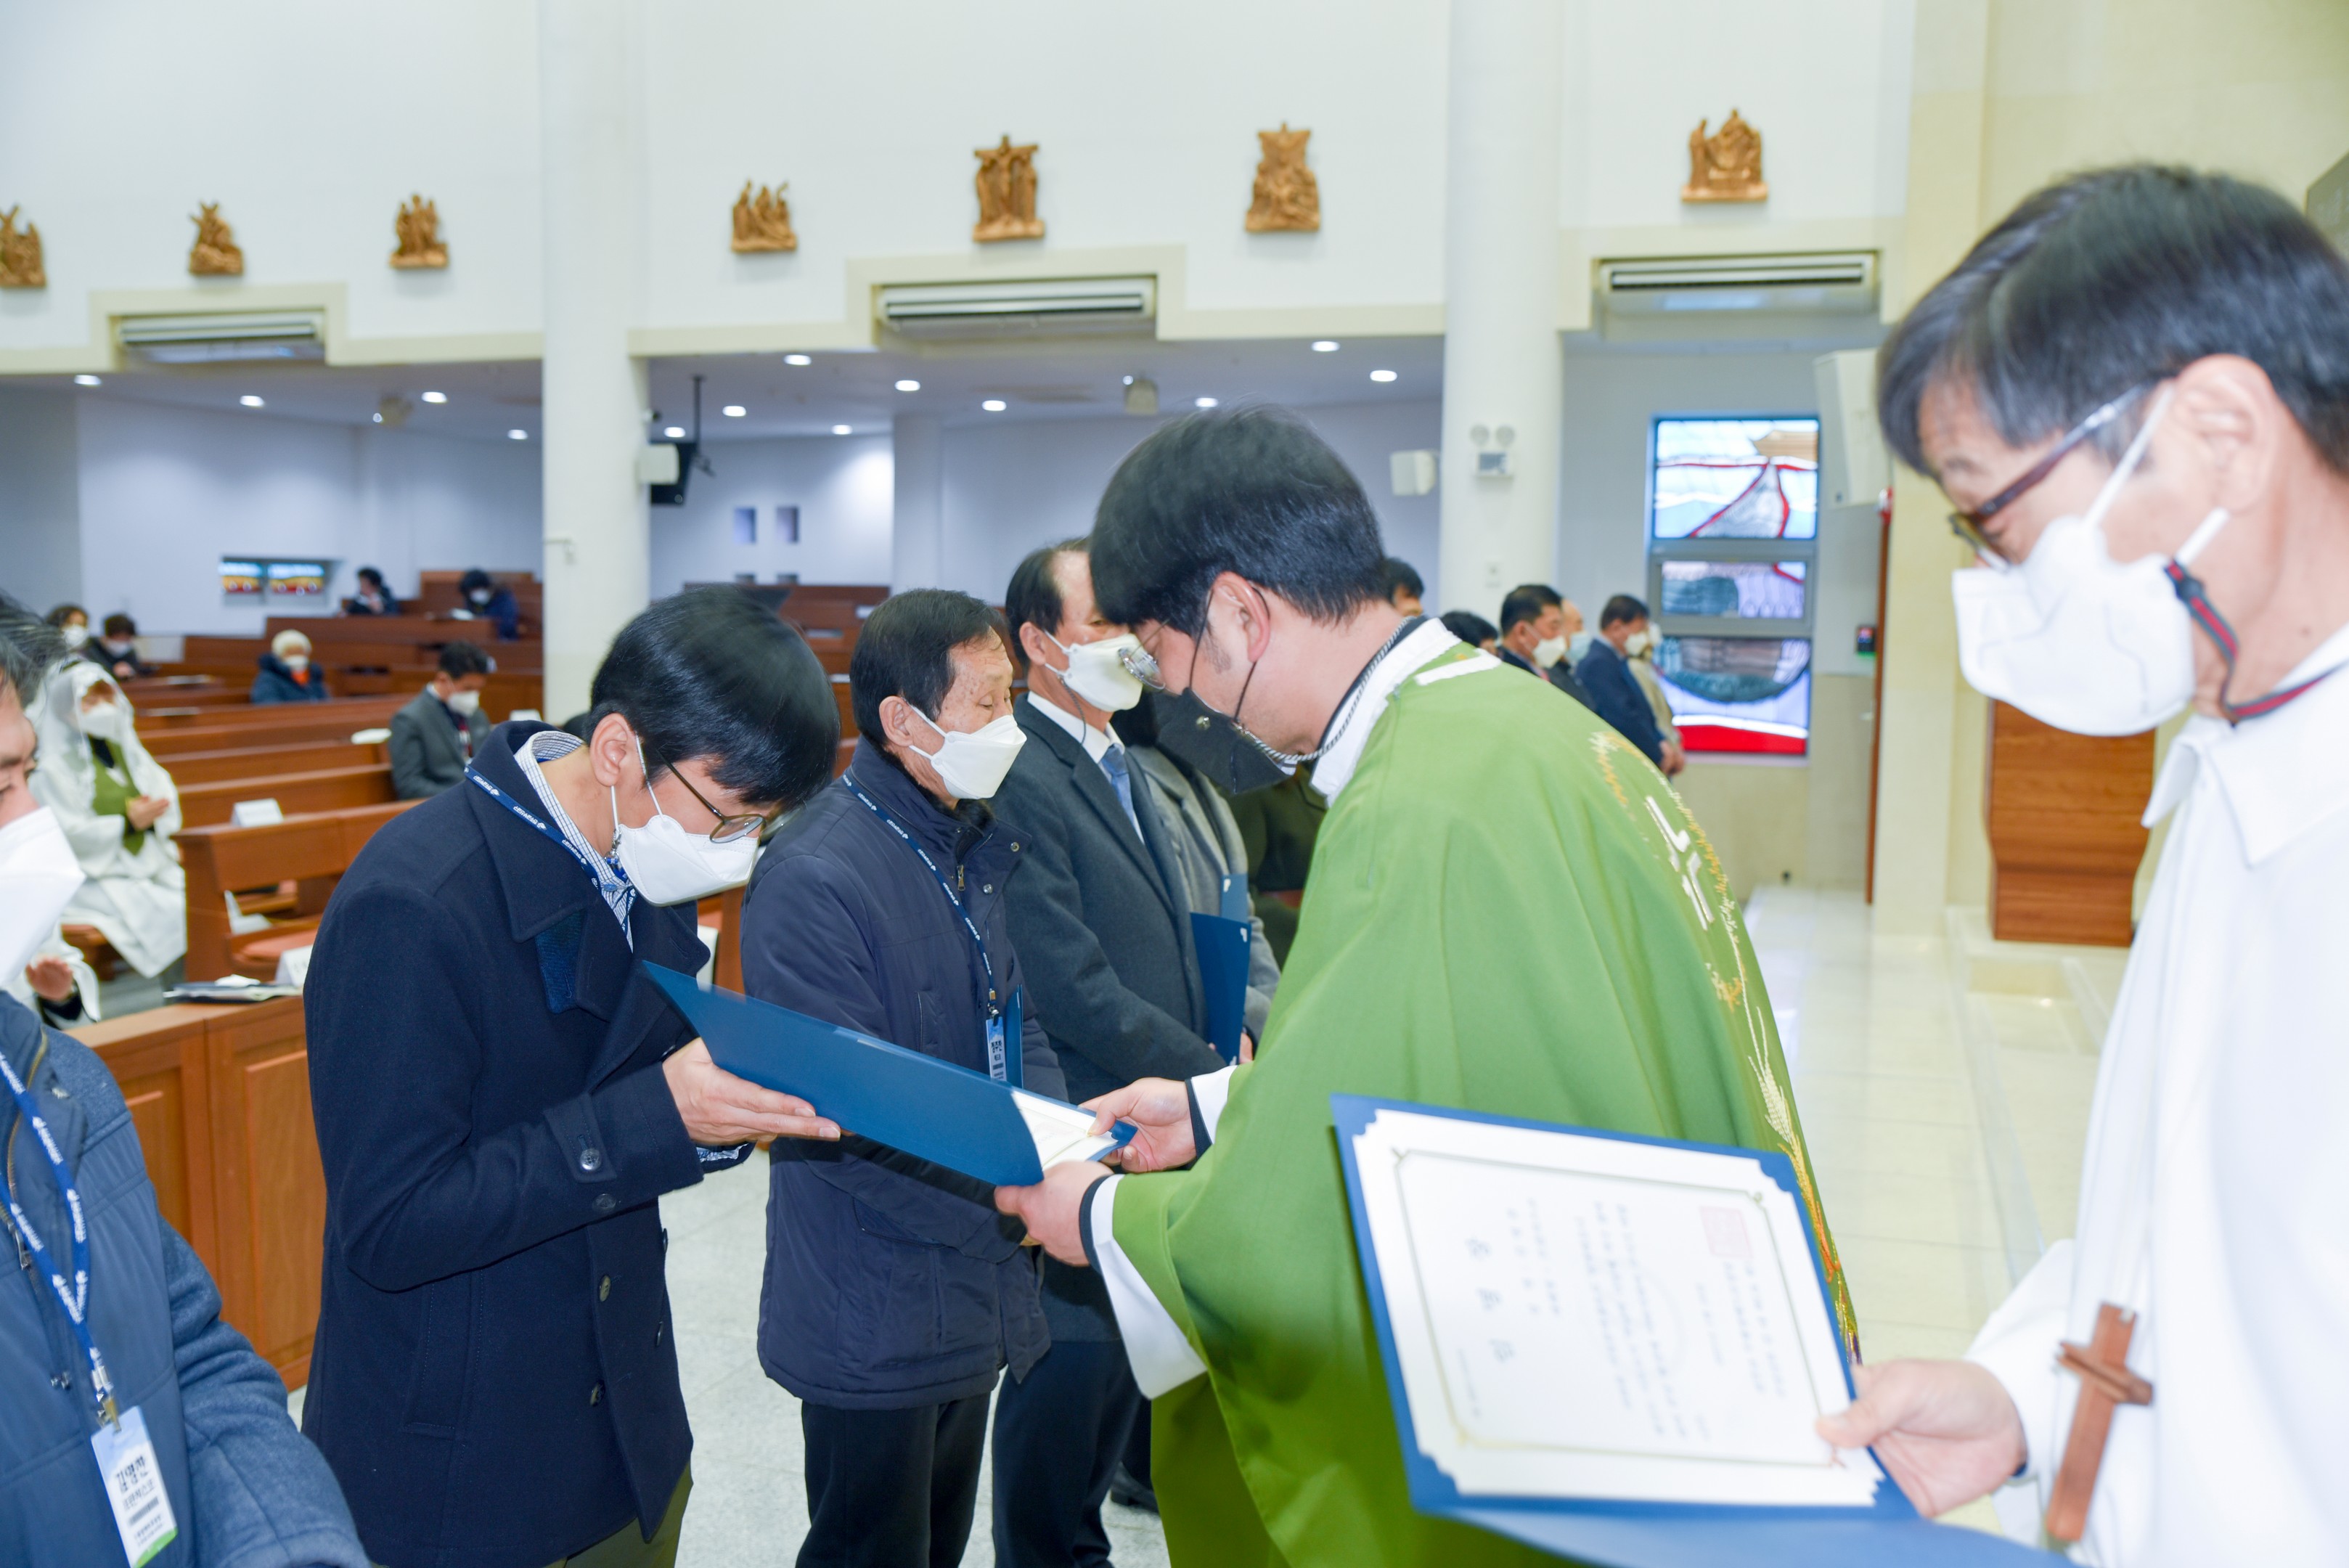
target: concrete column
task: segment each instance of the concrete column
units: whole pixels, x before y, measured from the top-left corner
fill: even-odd
[[[893,421],[893,537],[891,586],[894,591],[943,586],[945,571],[943,500],[943,427],[936,416],[899,415]]]
[[[636,176],[633,82],[628,52],[637,17],[634,0],[542,0],[539,6],[543,264],[543,435],[545,615],[545,711],[558,720],[585,707],[595,671],[617,630],[649,601],[649,539],[647,490],[636,477],[636,457],[644,441],[642,367],[630,360],[627,337],[637,294],[637,250],[631,239],[642,207]]]
[[[1563,362],[1558,330],[1559,207],[1564,45],[1561,0],[1478,0],[1451,5],[1447,169],[1444,372],[1441,465],[1440,586],[1443,604],[1492,617],[1508,587],[1556,576]],[[1479,477],[1474,430],[1482,426],[1492,446],[1506,426],[1508,478]]]

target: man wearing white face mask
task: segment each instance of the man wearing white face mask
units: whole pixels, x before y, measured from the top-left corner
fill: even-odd
[[[860,736],[850,769],[776,836],[744,904],[743,978],[749,994],[1045,1096],[1062,1095],[1061,1072],[1031,1009],[1019,1005],[1025,978],[1005,918],[1006,889],[1024,869],[1023,845],[988,806],[1023,740],[1011,716],[1011,664],[1000,617],[969,595],[928,588],[892,596],[864,624],[849,674]],[[836,1145],[775,1147],[759,1350],[766,1372],[802,1400],[809,1530],[801,1563],[912,1568],[960,1561],[973,1519],[989,1399],[1001,1370],[1026,1380],[1049,1345],[1033,1255],[980,1182],[870,1140],[852,1137]]]
[[[658,1197],[747,1157],[752,1138],[838,1137],[804,1103],[725,1075],[639,970],[639,960],[692,972],[704,963],[694,902],[749,877],[761,831],[829,778],[839,723],[827,677],[797,632],[733,589],[709,587],[657,603],[623,628],[595,678],[587,740],[528,721],[492,731],[460,786],[420,804],[378,830],[341,880],[321,928],[305,992],[312,1096],[327,1194],[323,1298],[304,1425],[341,1478],[372,1560],[389,1568],[457,1561],[527,1568],[594,1548],[599,1562],[662,1564],[673,1558],[688,1491],[688,1432],[665,1288]]]
[[[1077,1100],[1097,1096],[1146,1076],[1182,1080],[1225,1065],[1204,1037],[1206,1016],[1178,848],[1106,721],[1139,701],[1143,688],[1122,657],[1138,642],[1095,607],[1086,541],[1074,539],[1030,554],[1013,573],[1004,601],[1030,681],[1018,715],[1030,742],[1007,780],[998,807],[1029,846],[1024,871],[1010,891],[1011,932],[1025,961],[1034,1003]],[[995,1546],[1006,1568],[1057,1568],[1107,1560],[1099,1513],[1141,1401],[1099,1276],[1047,1260],[1042,1288],[1054,1347],[1034,1374],[999,1399],[995,1448]],[[1173,749],[1195,732],[1193,718],[1164,728],[1159,743]]]
[[[1881,351],[1878,401],[1885,437],[1909,464],[1938,477],[1982,565],[1956,576],[1961,665],[1976,687],[2054,725],[2098,735],[2140,732],[2192,706],[2156,783],[2147,821],[2175,815],[2101,1057],[2075,1239],[2052,1247],[1959,1362],[1893,1362],[1861,1372],[1859,1402],[1822,1428],[1837,1443],[1871,1443],[1918,1503],[1938,1511],[1992,1490],[2012,1532],[2045,1532],[2095,1564],[2335,1563],[2349,1558],[2349,1422],[2336,1370],[2349,1327],[2349,1215],[2336,1166],[2349,1141],[2349,1017],[2336,998],[2349,854],[2349,265],[2293,206],[2264,188],[2184,171],[2131,167],[2078,176],[2028,199],[1915,306]]]
[[[435,676],[423,692],[391,718],[388,751],[396,795],[402,800],[428,798],[459,784],[471,759],[488,735],[492,723],[481,711],[481,695],[492,665],[487,654],[472,643],[458,639],[440,649]]]

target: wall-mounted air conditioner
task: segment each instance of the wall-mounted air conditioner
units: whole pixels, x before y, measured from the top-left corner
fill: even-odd
[[[885,286],[875,292],[875,314],[884,327],[902,337],[928,339],[1010,337],[1073,334],[1148,332],[1154,319],[1155,285],[1152,277],[1115,277],[977,284]]]
[[[185,315],[124,316],[116,319],[116,339],[125,351],[156,364],[181,364],[248,360],[316,360],[324,358],[324,316],[319,311],[278,311],[271,312],[212,312]]]
[[[1878,302],[1878,259],[1873,252],[1685,257],[1604,261],[1598,265],[1597,291],[1604,308],[1618,316],[1717,312],[1858,313],[1874,311]]]

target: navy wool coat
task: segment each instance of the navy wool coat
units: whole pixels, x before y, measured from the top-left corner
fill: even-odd
[[[901,1408],[985,1395],[1005,1366],[1022,1379],[1050,1345],[1039,1296],[1035,1250],[1020,1247],[1024,1227],[995,1210],[988,1185],[870,1140],[851,1137],[836,1144],[779,1140],[771,1147],[768,1258],[758,1343],[769,1376],[805,1401],[844,1408]],[[965,929],[930,871],[886,824],[838,781],[793,818],[761,857],[744,904],[744,987],[750,995],[984,1074],[988,1068],[981,1003],[985,975]],[[1009,997],[1025,981],[1005,919],[1006,888],[1021,870],[1025,848],[999,823],[981,829],[951,817],[867,738],[859,742],[849,774],[913,836],[957,889],[986,942],[999,991]],[[1063,1076],[1030,1004],[1018,1042],[1023,1088],[1059,1098]]]
[[[469,781],[404,813],[376,834],[339,884],[320,930],[305,992],[311,1088],[327,1191],[323,1298],[303,1426],[336,1470],[372,1560],[389,1568],[539,1568],[638,1521],[658,1523],[690,1449],[663,1272],[665,1240],[656,1199],[702,1174],[658,1064],[694,1033],[636,967],[639,959],[692,972],[706,961],[692,907],[633,907],[634,949],[579,861]],[[543,809],[512,755],[519,740],[546,725],[521,721],[498,727],[474,766],[534,814]]]

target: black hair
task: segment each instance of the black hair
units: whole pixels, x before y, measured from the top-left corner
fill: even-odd
[[[1009,644],[1004,618],[975,597],[957,591],[933,588],[910,590],[886,597],[866,618],[850,659],[850,683],[854,712],[858,730],[882,746],[885,733],[879,708],[888,696],[899,697],[933,720],[954,683],[953,650],[990,635]]]
[[[46,623],[52,628],[61,629],[71,617],[80,616],[86,625],[89,618],[85,608],[78,604],[67,602],[54,606],[46,618]]]
[[[1650,618],[1649,609],[1642,601],[1630,595],[1619,594],[1610,597],[1601,609],[1599,624],[1602,630],[1616,625]]]
[[[1021,559],[1008,585],[1003,607],[1009,649],[1017,668],[1024,670],[1028,662],[1019,638],[1020,628],[1032,622],[1057,639],[1065,611],[1064,598],[1055,566],[1062,556],[1070,554],[1084,555],[1089,549],[1089,541],[1081,535],[1039,548]]]
[[[1480,647],[1487,641],[1496,641],[1501,634],[1493,624],[1472,612],[1462,609],[1444,612],[1440,618],[1443,625],[1456,638],[1473,647]]]
[[[470,641],[460,639],[451,641],[441,648],[438,657],[438,670],[456,680],[473,675],[487,675],[492,670],[492,660],[483,649]]]
[[[1407,562],[1399,557],[1390,556],[1381,562],[1381,578],[1384,596],[1391,603],[1398,589],[1407,590],[1413,598],[1424,598],[1424,585],[1420,574]]]
[[[370,566],[358,567],[356,573],[357,578],[375,584],[379,589],[384,586],[385,580],[379,569]]]
[[[1930,473],[1920,433],[1920,405],[1930,387],[1949,380],[1971,387],[1992,429],[2011,446],[2023,447],[2061,433],[2108,401],[2210,355],[2235,354],[2258,363],[2328,468],[2349,475],[2349,262],[2295,206],[2268,188],[2224,175],[2142,164],[2078,173],[2028,196],[1907,313],[1878,353],[1878,418],[1889,446],[1911,468]],[[2096,442],[2109,458],[2123,451],[2150,404],[2143,402],[2097,432]]]
[[[1547,608],[1563,604],[1562,597],[1555,588],[1541,584],[1524,584],[1513,589],[1504,597],[1500,608],[1498,635],[1505,636],[1516,626],[1524,622],[1537,619]]]
[[[0,684],[14,689],[20,705],[29,709],[47,672],[66,656],[65,646],[55,627],[5,592],[0,590]]]
[[[1143,442],[1118,466],[1099,505],[1090,550],[1096,598],[1108,620],[1128,626],[1154,620],[1194,637],[1203,629],[1209,591],[1216,576],[1227,571],[1279,596],[1314,620],[1335,622],[1381,599],[1383,552],[1377,520],[1359,483],[1328,445],[1299,419],[1280,410],[1257,407],[1192,414],[1170,422]]]
[[[115,612],[105,618],[101,629],[103,636],[110,638],[123,638],[135,637],[137,633],[136,623],[130,616],[122,612]]]
[[[489,588],[494,592],[496,585],[489,573],[481,568],[476,567],[466,570],[460,580],[459,588],[460,595],[470,596],[476,588]]]
[[[592,729],[613,712],[621,715],[645,743],[647,763],[655,774],[687,760],[704,760],[714,781],[750,803],[796,807],[829,782],[839,737],[839,717],[827,674],[798,630],[731,586],[709,586],[657,601],[624,626],[597,670],[591,689]]]

